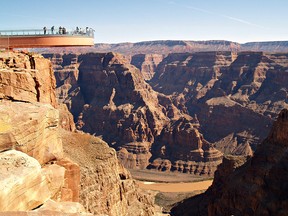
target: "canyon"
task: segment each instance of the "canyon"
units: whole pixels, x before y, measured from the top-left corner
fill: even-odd
[[[288,55],[284,53],[269,53],[250,51],[237,52],[227,51],[209,51],[190,53],[150,54],[122,55],[118,53],[95,53],[79,54],[73,53],[65,54],[44,54],[45,57],[51,59],[55,73],[57,86],[56,91],[60,102],[65,103],[73,115],[78,129],[101,137],[112,147],[116,149],[118,157],[125,167],[131,169],[151,169],[168,172],[173,171],[198,175],[212,176],[222,160],[222,155],[235,155],[252,156],[258,144],[262,142],[269,132],[276,117],[283,108],[287,108],[287,77]]]
[[[102,137],[109,145],[117,150],[118,158],[126,168],[133,169],[154,169],[164,171],[175,171],[200,175],[212,176],[222,159],[222,153],[215,148],[210,142],[206,141],[199,131],[199,123],[196,116],[192,117],[175,106],[171,97],[159,93],[153,90],[145,80],[139,69],[129,63],[129,58],[117,53],[90,53],[86,54],[44,54],[45,57],[51,59],[55,72],[59,101],[66,104],[74,117],[77,129]]]
[[[105,52],[101,53],[89,52],[90,48],[80,53],[64,49],[65,52],[40,54],[18,51],[0,53],[0,164],[2,187],[0,199],[0,214],[11,215],[161,215],[160,208],[154,204],[155,192],[141,190],[130,173],[148,173],[163,176],[194,176],[202,180],[214,177],[212,185],[206,192],[180,202],[170,211],[174,215],[267,215],[273,213],[283,216],[287,210],[286,160],[287,144],[288,53],[262,52],[271,49],[285,52],[285,42],[240,44],[218,41],[197,43],[172,41],[157,43],[126,44],[127,53]],[[188,45],[195,48],[190,53],[181,48]],[[152,52],[157,44],[159,52]],[[252,50],[243,52],[245,46]],[[112,46],[102,45],[110,50]],[[118,51],[123,51],[119,44]]]
[[[65,216],[74,215],[156,215],[156,208],[150,194],[142,192],[138,187],[128,171],[118,162],[116,152],[100,139],[93,136],[76,130],[72,115],[66,107],[57,103],[55,79],[50,61],[37,54],[13,51],[15,52],[0,52],[0,168],[1,176],[0,215],[61,215]]]

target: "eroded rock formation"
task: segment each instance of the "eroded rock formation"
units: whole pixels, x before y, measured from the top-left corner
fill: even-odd
[[[288,212],[287,196],[286,192],[288,188],[287,179],[288,178],[287,165],[288,121],[288,109],[281,111],[277,120],[274,124],[268,137],[258,146],[253,157],[247,160],[242,157],[230,157],[223,160],[223,164],[221,164],[215,174],[215,178],[211,187],[205,193],[189,199],[180,204],[173,209],[173,215],[253,215],[284,215]]]
[[[153,158],[157,159],[151,164],[150,168],[154,168],[160,170],[166,170],[164,171],[174,170],[186,173],[203,175],[204,174],[209,175],[213,175],[216,169],[217,165],[221,163],[223,154],[216,149],[212,144],[208,142],[204,139],[202,134],[198,130],[199,125],[199,121],[194,121],[190,119],[186,116],[178,119],[177,121],[173,122],[165,127],[157,138],[157,140],[153,149]],[[162,166],[163,163],[167,158],[174,163],[168,165],[171,167]],[[159,158],[163,158],[162,160]]]
[[[57,79],[57,90],[59,98],[65,103],[73,114],[77,128],[89,133],[103,136],[103,139],[118,151],[118,157],[127,168],[142,169],[148,166],[151,155],[151,150],[163,160],[169,160],[173,164],[182,159],[186,164],[192,159],[197,167],[197,163],[203,163],[199,171],[190,173],[199,174],[209,174],[213,175],[214,167],[209,171],[206,159],[215,157],[215,161],[221,162],[221,154],[211,146],[215,154],[210,154],[208,144],[204,149],[188,145],[187,140],[191,138],[194,142],[199,134],[198,128],[194,128],[195,133],[188,132],[189,128],[182,135],[188,137],[178,140],[177,146],[186,147],[181,156],[176,151],[174,157],[170,157],[173,151],[165,155],[160,155],[160,149],[156,146],[165,145],[166,140],[158,138],[165,130],[169,131],[174,122],[186,115],[186,119],[187,125],[198,124],[197,118],[193,118],[186,114],[175,106],[172,102],[172,98],[156,92],[144,81],[143,77],[138,69],[129,63],[126,57],[115,53],[106,53],[104,54],[90,53],[76,56],[71,54],[62,56],[48,54],[46,56],[52,59]],[[190,151],[203,151],[203,157],[192,157],[188,156]],[[174,135],[180,137],[181,130],[175,131]],[[74,67],[73,72],[64,68],[71,68],[73,64]],[[67,62],[68,56],[70,59],[70,66]],[[183,172],[180,168],[173,170]],[[206,158],[206,153],[211,155]],[[201,170],[205,167],[206,171]]]
[[[191,115],[196,114],[201,124],[200,129],[208,141],[215,143],[218,148],[222,149],[224,153],[242,154],[251,155],[251,151],[250,147],[255,150],[256,145],[262,141],[267,135],[272,124],[272,119],[276,117],[280,110],[287,107],[287,64],[288,60],[286,54],[267,54],[260,52],[242,52],[238,53],[226,52],[203,52],[199,53],[170,54],[159,64],[153,79],[150,82],[154,89],[167,95],[172,95],[174,104],[181,110]]]
[[[0,136],[3,141],[0,145],[2,150],[15,149],[23,152],[37,159],[42,165],[50,161],[62,158],[62,142],[58,134],[58,130],[59,112],[49,104],[29,103],[6,101],[0,101],[0,112],[1,132]]]

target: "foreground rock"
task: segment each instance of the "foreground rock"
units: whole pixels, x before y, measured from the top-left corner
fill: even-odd
[[[25,211],[27,212],[21,211],[11,211],[3,213],[0,212],[0,216],[50,216],[93,216],[92,214],[88,213],[86,213],[84,208],[81,204],[74,202],[56,202],[52,200],[48,200],[39,208],[33,211]],[[104,216],[106,215],[102,215],[100,216]]]
[[[38,160],[41,165],[53,160],[59,159],[63,157],[62,146],[62,142],[58,134],[58,130],[59,112],[50,105],[49,104],[33,103],[28,103],[5,101],[0,101],[0,124],[1,122],[0,131],[1,131],[0,136],[0,150],[15,149],[24,152]]]
[[[90,135],[82,133],[71,133],[63,130],[62,133],[64,152],[81,166],[81,178],[80,203],[90,212],[96,215],[101,214],[105,214],[113,216],[130,215],[155,215],[155,208],[153,198],[148,194],[144,194],[136,185],[129,172],[118,162],[115,150],[108,147],[108,145],[100,139]]]
[[[287,160],[288,138],[288,110],[283,110],[274,124],[272,130],[267,138],[258,146],[254,156],[245,163],[245,159],[241,158],[228,158],[224,160],[215,174],[215,178],[213,184],[205,193],[187,200],[172,209],[173,215],[253,215],[284,215],[288,212],[287,194],[288,186],[287,182],[288,174]]]
[[[41,171],[41,167],[39,163],[36,159],[32,158],[21,152],[13,150],[9,150],[2,153],[0,153],[1,186],[0,191],[1,191],[0,200],[0,211],[25,211],[30,210],[37,207],[46,201],[50,198],[51,194],[48,187],[48,182],[45,176]]]
[[[0,166],[0,215],[80,215],[84,210],[79,208],[80,203],[61,204],[58,202],[65,201],[79,201],[79,194],[80,170],[78,165],[71,161],[63,157],[62,141],[59,136],[59,112],[56,108],[55,83],[50,62],[40,56],[32,54],[26,54],[18,52],[2,52],[0,55]],[[32,211],[42,205],[47,206],[50,199],[55,201],[53,207],[45,208],[41,213]],[[72,212],[68,210],[74,209]]]

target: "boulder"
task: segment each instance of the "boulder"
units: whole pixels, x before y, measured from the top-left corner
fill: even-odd
[[[0,169],[1,173],[0,178],[0,211],[27,211],[37,207],[42,204],[46,201],[51,197],[51,193],[49,189],[48,182],[45,175],[42,173],[40,164],[37,160],[19,151],[13,150],[10,150],[0,153]]]

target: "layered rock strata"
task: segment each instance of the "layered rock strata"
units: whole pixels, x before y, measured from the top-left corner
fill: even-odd
[[[145,54],[162,54],[167,55],[171,53],[199,52],[218,51],[231,51],[235,52],[244,51],[254,51],[275,52],[279,53],[288,52],[288,41],[280,41],[258,42],[250,42],[242,44],[235,42],[220,40],[194,41],[188,41],[178,40],[174,41],[168,40],[161,40],[159,41],[149,41],[133,43],[104,44],[103,43],[95,44],[95,48],[90,49],[90,51],[99,52],[118,52],[126,55]]]
[[[219,151],[210,143],[205,140],[202,135],[198,130],[199,125],[197,121],[196,122],[186,117],[183,117],[172,123],[166,126],[162,131],[155,144],[153,151],[153,158],[157,158],[153,162],[148,168],[154,168],[159,170],[170,171],[177,171],[185,173],[195,174],[202,175],[213,175],[217,167],[222,161],[223,154]],[[174,163],[167,164],[165,158],[170,158],[168,159]]]
[[[0,112],[1,132],[0,136],[3,141],[0,145],[2,150],[15,149],[23,152],[37,159],[42,165],[50,161],[62,158],[63,155],[62,150],[62,142],[58,134],[58,130],[59,112],[50,105],[48,104],[15,102],[9,101],[0,101]]]
[[[172,210],[174,215],[254,215],[285,215],[288,210],[287,200],[287,196],[286,192],[288,188],[287,181],[288,174],[287,171],[287,148],[288,138],[287,134],[288,128],[288,110],[286,109],[280,113],[276,122],[275,122],[269,135],[257,148],[253,157],[249,159],[245,162],[245,159],[237,157],[224,159],[215,174],[215,178],[211,187],[205,193],[185,201],[177,206]]]
[[[54,108],[58,104],[56,103],[55,90],[56,86],[53,71],[51,66],[51,62],[44,58],[40,55],[34,54],[29,54],[23,55],[22,53],[12,52],[5,52],[1,53],[0,62],[0,78],[1,82],[0,87],[0,99],[7,99],[15,101],[32,102],[38,102],[51,104]]]
[[[10,215],[72,215],[68,211],[51,209],[38,213],[32,210],[47,202],[51,199],[55,201],[55,206],[61,207],[60,201],[77,201],[77,195],[79,198],[79,178],[78,185],[73,187],[65,182],[77,182],[77,173],[80,179],[79,169],[72,171],[73,175],[68,176],[67,173],[71,173],[67,166],[59,161],[67,160],[63,156],[62,142],[58,134],[59,124],[59,111],[54,108],[57,107],[55,93],[55,81],[52,70],[51,63],[41,56],[32,54],[27,54],[19,52],[2,52],[0,56],[0,165],[1,174],[0,215]],[[73,202],[69,204],[70,208],[76,208],[81,204]],[[80,210],[73,212],[77,215],[84,211]],[[71,161],[74,167],[78,165]],[[72,193],[72,197],[67,195]],[[57,161],[59,165],[55,163]]]
[[[143,169],[149,165],[151,156],[151,152],[156,155],[160,155],[158,145],[163,145],[166,141],[159,138],[163,130],[169,130],[173,122],[184,116],[185,112],[178,109],[172,102],[171,98],[153,91],[149,84],[145,82],[139,70],[131,64],[124,56],[114,53],[96,54],[98,53],[90,53],[77,56],[69,55],[70,61],[66,55],[60,56],[51,54],[46,56],[53,60],[57,83],[57,88],[58,92],[67,92],[64,94],[58,94],[59,98],[65,103],[73,114],[77,128],[82,130],[91,134],[101,135],[105,141],[115,148],[118,152],[118,157],[126,167],[133,169]],[[201,162],[204,164],[208,162],[204,157],[209,153],[209,147],[202,149],[202,147],[196,148],[188,144],[185,138],[177,143],[179,149],[184,147],[186,152],[181,157],[180,154],[170,158],[169,154],[160,156],[164,160],[169,160],[173,165],[177,160],[182,160],[187,163],[191,160],[197,163]],[[195,151],[200,148],[203,152],[203,157],[190,157],[185,154],[190,151]],[[198,125],[199,123],[196,118],[187,115],[187,123]],[[184,135],[197,140],[198,129],[194,128],[197,133],[185,133]],[[69,61],[71,66],[77,67],[74,71],[66,71],[65,68],[69,68]],[[213,174],[215,169],[213,168],[209,171],[200,171],[195,173],[206,173]],[[219,152],[215,155],[215,161],[221,162],[221,154],[217,155]],[[67,83],[70,87],[69,89],[65,88]],[[179,130],[174,133],[181,134]],[[208,157],[214,157],[211,153]],[[183,172],[179,169],[173,170]]]
[[[172,95],[174,104],[180,109],[191,115],[197,114],[198,119],[201,123],[200,128],[207,140],[214,143],[226,153],[252,155],[251,147],[254,151],[257,146],[267,135],[272,125],[272,121],[283,108],[287,108],[287,65],[288,59],[286,54],[268,54],[260,52],[241,52],[237,53],[227,52],[202,52],[198,53],[169,54],[158,66],[154,77],[150,82],[154,89],[167,95]]]

